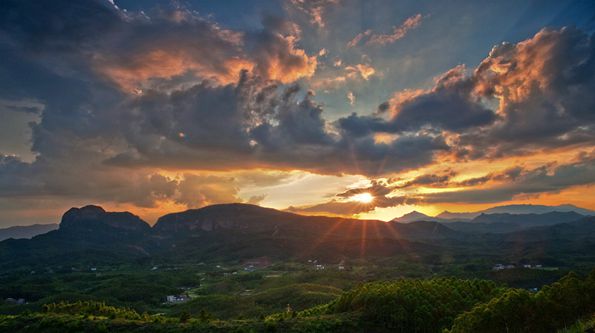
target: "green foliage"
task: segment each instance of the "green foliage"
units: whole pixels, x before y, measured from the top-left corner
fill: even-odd
[[[471,308],[476,304],[487,300],[500,294],[502,290],[494,282],[478,280],[463,280],[451,278],[437,278],[428,280],[400,280],[392,282],[377,282],[365,284],[343,295],[331,304],[328,308],[328,313],[359,312],[362,316],[362,321],[373,324],[374,326],[406,332],[438,332],[450,326],[456,315]]]
[[[187,323],[190,318],[190,314],[187,312],[182,312],[179,317],[179,322],[182,323]]]
[[[82,300],[74,301],[55,301],[36,308],[26,306],[16,315],[0,315],[0,332],[111,332],[349,332],[517,332],[547,332],[576,333],[595,328],[595,270],[585,278],[571,273],[536,293],[504,287],[492,281],[453,278],[413,279],[363,283],[346,292],[330,286],[311,283],[298,283],[304,276],[265,278],[265,274],[258,275],[214,276],[210,279],[201,280],[201,283],[239,283],[238,288],[255,283],[260,289],[245,293],[195,295],[190,302],[174,305],[161,304],[153,314],[141,313],[136,309],[107,301]],[[158,285],[170,281],[180,282],[167,274],[149,273]],[[77,280],[70,276],[69,283],[84,286],[88,281]],[[191,283],[201,275],[181,273]],[[114,280],[115,276],[107,276],[101,283]],[[332,277],[323,273],[318,281]],[[142,276],[135,272],[133,276]]]
[[[244,317],[247,318],[256,318],[285,310],[289,302],[294,310],[299,311],[318,305],[328,303],[340,295],[342,291],[333,287],[314,284],[289,284],[282,287],[269,288],[259,292],[255,291],[250,293],[241,293],[233,295],[225,294],[218,294],[200,295],[186,303],[178,305],[172,309],[173,313],[178,314],[184,311],[188,312],[194,316],[199,315],[201,311],[209,311],[214,316],[220,319],[227,319]]]
[[[43,306],[43,311],[47,313],[64,314],[91,316],[97,316],[106,317],[111,319],[120,318],[125,319],[138,320],[143,317],[135,311],[128,308],[116,307],[107,305],[103,302],[87,301],[80,301],[71,303],[64,302],[47,304]]]
[[[468,312],[460,315],[455,319],[451,332],[552,332],[572,325],[577,319],[595,312],[595,270],[587,278],[583,279],[572,273],[564,277],[559,281],[543,288],[540,292],[533,294],[525,290],[513,289],[483,304],[478,305]]]

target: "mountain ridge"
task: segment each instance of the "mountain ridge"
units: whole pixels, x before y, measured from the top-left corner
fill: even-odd
[[[474,212],[451,212],[446,210],[434,216],[430,216],[416,211],[402,215],[391,220],[392,221],[406,222],[421,221],[435,221],[439,222],[460,221],[466,221],[471,220],[482,214],[513,214],[517,215],[530,214],[544,214],[554,212],[574,212],[586,216],[591,216],[595,215],[595,211],[583,208],[570,204],[566,204],[550,206],[546,205],[520,204],[516,204],[512,205],[507,205],[497,206]],[[412,218],[419,216],[419,221]],[[415,215],[408,216],[413,213]]]
[[[36,224],[24,226],[13,226],[5,228],[0,229],[0,241],[12,238],[15,239],[29,239],[38,235],[46,233],[50,231],[55,230],[59,227],[59,223],[53,223],[49,224]]]

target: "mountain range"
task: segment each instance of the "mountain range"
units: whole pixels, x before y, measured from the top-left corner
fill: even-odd
[[[415,211],[403,215],[392,220],[394,222],[399,222],[406,223],[420,221],[433,221],[437,222],[462,221],[469,221],[474,219],[481,215],[492,214],[507,214],[514,215],[537,214],[543,214],[555,212],[571,212],[586,216],[590,216],[595,215],[595,211],[582,208],[568,204],[552,206],[524,204],[517,205],[508,205],[492,207],[484,210],[473,212],[454,212],[444,211],[434,217]]]
[[[63,215],[59,229],[28,239],[10,239],[0,242],[0,270],[49,265],[64,267],[78,263],[86,263],[90,265],[138,262],[166,262],[235,261],[264,256],[278,260],[316,258],[329,261],[337,261],[343,258],[379,258],[399,256],[425,257],[439,255],[466,256],[472,247],[501,255],[515,255],[538,248],[540,256],[551,255],[548,251],[570,251],[577,254],[595,253],[595,217],[586,217],[575,212],[556,212],[541,214],[482,214],[469,221],[450,222],[420,221],[405,223],[318,216],[305,216],[247,204],[222,204],[165,215],[152,227],[137,216],[127,212],[108,212],[97,206],[74,207]],[[584,239],[583,243],[572,243],[576,239]],[[410,214],[414,219],[422,215]]]
[[[23,226],[14,226],[6,228],[0,229],[0,241],[11,238],[17,239],[26,238],[31,238],[37,235],[49,232],[58,228],[59,224],[33,224],[35,225]]]

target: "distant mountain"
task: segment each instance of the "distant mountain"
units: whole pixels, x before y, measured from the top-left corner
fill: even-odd
[[[575,221],[586,216],[570,211],[572,212],[552,212],[540,214],[519,214],[501,213],[491,214],[483,213],[470,221],[476,223],[508,223],[519,224],[525,226],[544,226]]]
[[[43,234],[58,228],[58,224],[33,224],[35,225],[21,226],[16,226],[0,229],[0,241],[11,238],[17,239],[30,238],[40,234]]]
[[[569,204],[553,206],[524,204],[520,205],[513,205],[499,206],[487,209],[478,213],[492,214],[497,213],[520,214],[541,214],[553,212],[574,212],[583,215],[595,215],[595,211],[590,210],[582,208]]]
[[[436,218],[438,218],[442,220],[459,220],[457,221],[466,220],[470,220],[477,216],[480,213],[474,212],[464,213],[460,213],[445,211],[444,211],[436,216]]]
[[[438,222],[442,221],[440,218],[432,217],[417,211],[413,211],[400,217],[391,220],[391,222],[407,223],[421,221],[427,221]]]
[[[572,212],[587,216],[595,215],[595,211],[582,208],[569,204],[553,206],[524,204],[517,205],[510,205],[498,206],[475,212],[453,212],[445,211],[433,217],[415,211],[401,217],[393,219],[393,221],[403,222],[424,221],[449,222],[469,221],[482,214],[542,214],[554,212]]]
[[[518,231],[536,227],[549,226],[576,221],[584,218],[586,216],[573,212],[551,212],[542,214],[511,214],[507,213],[497,214],[487,214],[483,213],[471,220],[466,222],[453,222],[446,224],[452,229],[460,231],[478,233],[504,233]]]
[[[548,226],[537,227],[506,235],[507,241],[516,242],[518,243],[521,238],[524,242],[545,241],[551,242],[562,241],[573,243],[578,246],[579,245],[586,240],[591,240],[586,243],[595,251],[595,244],[594,240],[595,236],[595,216],[589,216],[576,221]],[[591,256],[595,252],[590,252]]]

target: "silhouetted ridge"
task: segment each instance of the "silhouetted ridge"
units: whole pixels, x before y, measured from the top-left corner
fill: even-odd
[[[96,231],[107,228],[112,229],[117,229],[125,231],[139,232],[150,231],[150,226],[137,216],[129,212],[106,212],[102,207],[91,205],[80,208],[70,208],[63,216],[60,225],[60,230],[65,231]]]
[[[483,213],[473,219],[472,222],[477,223],[516,223],[528,226],[551,225],[575,221],[584,217],[584,215],[572,211],[568,212],[553,212],[541,214],[521,214],[499,213],[489,214]]]
[[[0,241],[11,238],[16,239],[29,239],[35,236],[43,234],[57,229],[59,224],[33,224],[35,225],[19,226],[14,226],[6,228],[0,229]]]
[[[211,231],[219,229],[235,229],[264,227],[263,223],[270,226],[274,222],[286,222],[290,220],[294,220],[298,215],[277,210],[248,204],[232,203],[234,204],[221,204],[213,205],[198,209],[193,209],[182,212],[168,214],[160,217],[154,227],[155,231],[161,232],[198,231]]]

